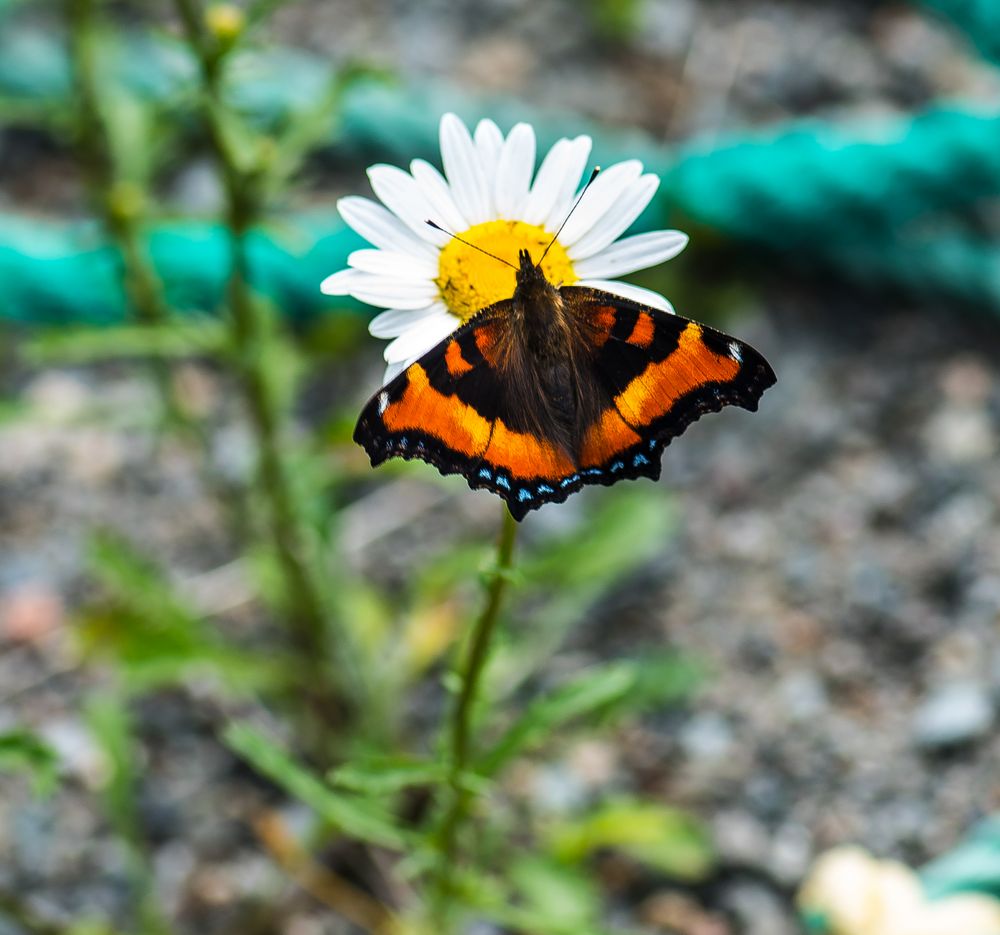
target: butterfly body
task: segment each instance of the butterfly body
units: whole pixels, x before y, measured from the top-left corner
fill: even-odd
[[[521,251],[515,294],[510,301],[510,326],[499,330],[503,351],[496,364],[510,384],[515,409],[522,413],[524,425],[536,434],[554,440],[568,457],[572,457],[578,449],[584,432],[598,414],[601,406],[595,384],[587,378],[587,370],[591,366],[592,350],[587,331],[567,304],[560,289],[550,283],[526,251]]]
[[[593,288],[553,285],[523,250],[513,297],[483,309],[389,383],[365,406],[353,436],[376,466],[391,457],[418,458],[436,466],[443,474],[462,473],[472,488],[486,488],[502,497],[517,520],[547,502],[560,502],[583,486],[640,477],[659,478],[662,449],[702,414],[732,404],[755,411],[760,396],[776,379],[762,355],[741,341],[685,319]]]

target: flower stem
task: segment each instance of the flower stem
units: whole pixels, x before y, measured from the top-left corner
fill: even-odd
[[[459,831],[468,816],[470,797],[462,779],[470,761],[470,739],[474,709],[481,677],[489,654],[492,638],[499,620],[501,604],[511,575],[517,524],[505,505],[501,529],[497,544],[496,560],[489,574],[485,604],[473,628],[469,645],[459,672],[460,688],[451,716],[449,732],[449,770],[446,782],[448,800],[439,828],[440,856],[432,883],[432,911],[439,918],[446,913],[448,897],[451,890],[451,872],[458,857]]]
[[[310,698],[318,723],[312,733],[324,734],[323,726],[340,724],[362,704],[362,678],[345,634],[329,624],[333,602],[319,560],[323,552],[318,534],[311,526],[294,478],[294,470],[288,453],[286,416],[269,368],[269,331],[253,287],[247,237],[263,212],[260,166],[235,149],[227,129],[233,122],[222,91],[223,53],[206,29],[199,0],[175,0],[175,5],[199,64],[203,108],[209,136],[224,185],[230,244],[230,270],[228,289],[231,341],[236,368],[258,452],[258,490],[265,502],[268,533],[282,571],[289,608],[289,633],[305,675],[300,683],[309,686]],[[322,747],[322,737],[317,735],[310,746]],[[341,684],[332,684],[335,667]]]
[[[76,135],[80,158],[92,200],[105,228],[118,249],[126,298],[138,322],[152,328],[161,328],[170,322],[170,312],[163,295],[162,285],[142,242],[141,227],[145,217],[147,194],[140,182],[123,178],[118,165],[119,160],[112,144],[112,136],[101,103],[102,90],[97,42],[99,23],[97,0],[67,0],[66,9],[70,40],[70,55],[76,91]],[[175,392],[170,366],[163,360],[154,356],[148,361],[160,396],[167,425],[180,429],[204,448],[204,439],[197,425],[186,413]]]

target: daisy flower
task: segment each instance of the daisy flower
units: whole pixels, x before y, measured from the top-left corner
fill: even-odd
[[[532,126],[519,122],[505,138],[492,120],[480,120],[473,135],[455,114],[445,114],[440,123],[440,143],[444,174],[422,159],[411,161],[410,172],[380,163],[367,170],[372,188],[381,203],[356,195],[339,199],[338,209],[345,222],[374,246],[349,255],[349,267],[328,277],[320,287],[328,295],[347,295],[385,309],[369,325],[372,336],[392,340],[385,350],[387,383],[481,309],[514,294],[515,270],[479,252],[476,247],[516,264],[520,249],[527,249],[536,263],[574,205],[593,145],[589,136],[560,140],[547,152],[536,173],[536,140]],[[542,269],[553,284],[590,286],[672,312],[664,296],[615,278],[663,262],[682,251],[689,238],[673,229],[621,237],[647,206],[658,188],[659,178],[644,172],[640,161],[628,160],[608,167],[595,180],[547,253]],[[473,247],[427,225],[432,220]]]

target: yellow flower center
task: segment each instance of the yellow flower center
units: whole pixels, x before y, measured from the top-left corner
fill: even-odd
[[[512,296],[516,285],[515,270],[476,249],[480,248],[517,266],[519,251],[526,248],[536,264],[552,239],[552,234],[542,227],[520,221],[495,220],[478,224],[459,234],[471,247],[453,238],[442,248],[439,259],[439,275],[435,281],[449,311],[464,322],[481,309]],[[558,285],[573,284],[577,279],[572,263],[562,245],[555,241],[542,262],[542,269],[549,282]]]

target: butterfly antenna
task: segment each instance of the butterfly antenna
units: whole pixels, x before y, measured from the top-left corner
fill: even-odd
[[[424,222],[431,227],[446,234],[461,243],[486,255],[516,270],[519,268],[516,265],[476,245],[449,231],[433,221],[428,219]]]
[[[570,218],[578,207],[590,186],[594,182],[601,170],[601,166],[595,166],[587,182],[578,197],[540,258],[535,265],[539,267],[552,246],[556,241]]]

